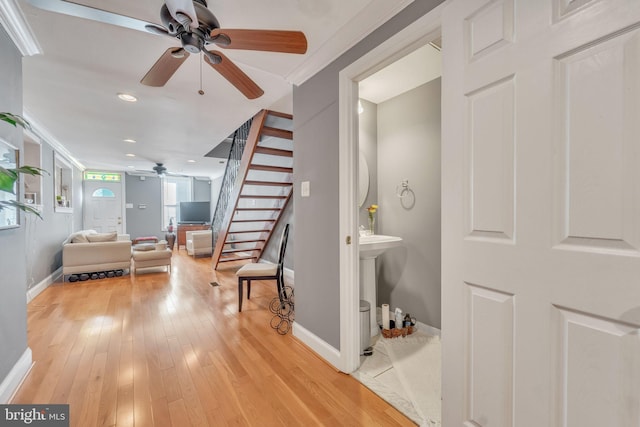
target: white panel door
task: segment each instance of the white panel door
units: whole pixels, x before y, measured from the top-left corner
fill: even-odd
[[[116,231],[120,234],[123,233],[123,222],[122,213],[123,211],[122,184],[118,182],[84,181],[84,229],[93,229],[99,232],[107,232]]]
[[[496,427],[506,426],[640,427],[640,0],[451,0],[443,14],[443,426]]]

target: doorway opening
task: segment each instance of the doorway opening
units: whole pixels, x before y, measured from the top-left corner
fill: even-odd
[[[406,236],[408,245],[390,250],[385,255],[384,266],[378,265],[376,276],[381,280],[375,293],[377,299],[371,306],[371,316],[376,319],[376,307],[389,302],[391,310],[398,307],[418,321],[418,331],[432,335],[439,334],[440,320],[440,92],[439,66],[436,75],[416,84],[411,84],[377,103],[367,99],[366,89],[367,79],[399,60],[395,67],[406,70],[413,76],[422,73],[402,61],[424,57],[425,53],[439,53],[433,46],[439,47],[441,15],[442,7],[438,7],[340,72],[340,219],[341,235],[359,236],[359,225],[367,226],[367,206],[378,204],[375,234]],[[347,245],[341,249],[341,339],[340,358],[343,371],[351,373],[357,371],[361,364],[360,347],[359,309],[361,296],[360,281],[360,253],[358,244]],[[408,120],[420,119],[421,113],[434,116],[427,120],[437,131],[437,144],[424,144],[425,136],[409,137],[416,129]],[[359,159],[362,150],[368,166],[370,179],[369,194],[364,198],[359,197]],[[431,267],[427,294],[435,295],[429,303],[425,302],[424,290],[412,275],[422,276],[421,267]],[[375,147],[367,146],[358,122],[368,122],[371,129],[376,128]],[[429,229],[436,233],[436,237],[424,235],[424,216],[430,216],[434,210],[436,215],[430,219]],[[397,77],[396,83],[406,83],[407,77]],[[436,114],[426,113],[425,108],[434,109],[434,95]],[[423,173],[437,176],[434,183]],[[417,250],[415,239],[430,240],[419,244]],[[421,247],[428,246],[428,260]],[[366,119],[373,109],[375,120]],[[435,377],[440,380],[440,366]],[[438,200],[429,206],[429,200]],[[401,219],[405,214],[410,221]],[[420,161],[429,163],[421,167]],[[426,99],[433,103],[429,108]],[[377,326],[375,319],[370,325]],[[429,155],[421,152],[430,151]]]

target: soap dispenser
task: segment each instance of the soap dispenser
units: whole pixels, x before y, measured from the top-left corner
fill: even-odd
[[[395,311],[395,328],[397,329],[401,329],[403,326],[403,318],[402,311],[400,308],[396,308]]]

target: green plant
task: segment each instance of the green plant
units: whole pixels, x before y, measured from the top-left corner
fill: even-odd
[[[35,167],[25,165],[20,167],[7,169],[0,165],[0,191],[12,194],[15,194],[14,188],[20,174],[33,175],[41,175],[47,172],[42,169]],[[2,200],[0,203],[0,211],[6,208],[13,208],[21,210],[25,212],[34,214],[42,219],[40,212],[32,207],[28,205],[15,200]],[[5,112],[0,112],[0,120],[9,123],[15,127],[20,126],[26,129],[30,129],[30,124],[23,118],[17,115]]]

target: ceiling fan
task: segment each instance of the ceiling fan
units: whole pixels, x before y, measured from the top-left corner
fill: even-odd
[[[151,176],[156,175],[162,178],[167,176],[186,177],[189,175],[180,174],[180,173],[169,172],[162,162],[156,162],[154,166],[150,170],[146,170],[136,169],[135,171],[131,171],[130,174],[135,175]]]
[[[254,99],[259,97],[265,92],[236,65],[220,51],[206,48],[212,44],[222,48],[301,54],[307,51],[307,39],[301,31],[243,29],[221,29],[218,21],[212,12],[208,9],[206,0],[166,0],[160,11],[160,16],[163,26],[118,14],[64,0],[28,0],[33,6],[46,10],[170,37],[180,40],[182,46],[167,49],[141,80],[142,84],[158,87],[164,86],[171,77],[191,53],[202,53],[205,61],[248,98]]]

